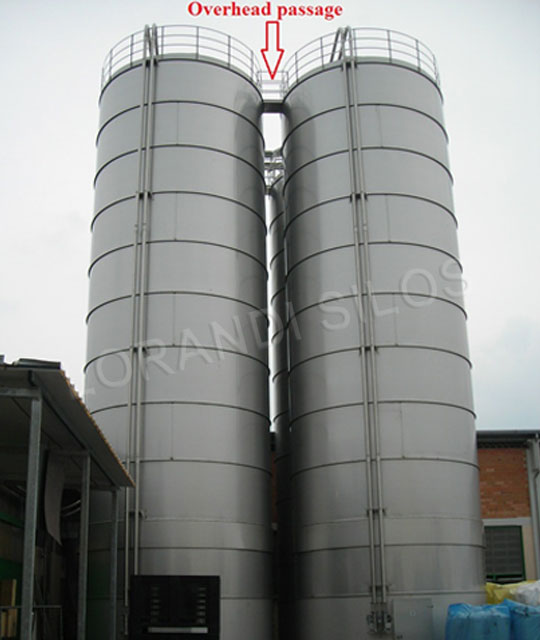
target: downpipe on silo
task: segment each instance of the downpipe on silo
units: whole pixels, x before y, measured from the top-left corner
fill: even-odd
[[[148,272],[147,268],[148,260],[148,245],[151,191],[152,187],[152,151],[154,128],[154,107],[156,87],[157,46],[158,48],[157,29],[155,23],[149,31],[149,40],[150,56],[147,63],[149,67],[149,88],[144,157],[144,174],[141,241],[141,266],[137,350],[138,371],[137,380],[137,398],[135,432],[135,503],[134,526],[134,574],[139,575],[140,519],[140,463],[142,420],[142,405],[144,369],[143,361],[146,349],[145,345],[146,337],[146,304]]]
[[[376,349],[373,312],[374,307],[372,286],[371,267],[369,256],[369,232],[367,214],[367,194],[365,184],[365,176],[362,158],[362,142],[357,99],[358,94],[355,73],[351,73],[352,83],[352,93],[354,100],[354,117],[353,121],[356,131],[358,161],[356,165],[360,187],[360,209],[362,221],[362,231],[364,266],[364,271],[366,275],[366,292],[368,304],[368,312],[366,316],[368,327],[370,349],[369,354],[371,362],[370,372],[372,380],[373,421],[375,440],[375,447],[378,501],[379,505],[379,524],[382,600],[383,604],[387,605],[387,584],[385,546],[384,515],[385,515],[382,476],[382,463],[381,456],[379,406]],[[353,37],[349,27],[350,38]]]
[[[134,541],[134,573],[138,573],[138,553],[139,531],[138,513],[139,505],[139,484],[141,407],[145,325],[145,286],[147,275],[147,255],[149,192],[149,185],[151,174],[150,158],[153,127],[153,102],[155,90],[154,68],[156,63],[155,54],[157,50],[157,32],[154,24],[152,28],[145,26],[142,65],[143,71],[143,87],[140,106],[141,120],[138,153],[138,180],[136,196],[137,212],[133,247],[134,257],[134,272],[132,295],[132,322],[130,352],[131,373],[129,387],[128,434],[126,465],[129,472],[135,461],[135,486]],[[130,491],[128,487],[125,498],[124,588],[124,635],[128,634],[127,611],[129,606],[130,540],[131,521],[130,514]]]
[[[143,86],[140,107],[140,132],[137,159],[138,164],[137,175],[136,207],[137,211],[133,247],[134,262],[133,267],[133,284],[131,300],[132,325],[130,347],[130,368],[128,422],[128,426],[126,454],[126,469],[131,473],[133,453],[134,428],[134,406],[136,402],[136,387],[134,383],[137,369],[137,354],[136,345],[138,330],[138,303],[140,296],[140,257],[142,218],[142,201],[140,195],[143,190],[143,178],[144,174],[143,155],[144,141],[146,137],[146,106],[148,98],[148,82],[147,63],[149,43],[149,29],[146,25],[144,32],[142,65],[143,77]],[[128,634],[127,613],[129,603],[130,543],[131,515],[130,517],[131,488],[126,488],[125,492],[124,537],[124,635]]]
[[[370,630],[377,633],[388,633],[392,631],[392,620],[388,611],[384,515],[385,515],[382,479],[379,408],[372,293],[365,177],[362,156],[362,145],[358,106],[355,64],[354,36],[351,28],[347,27],[341,31],[341,53],[347,101],[346,115],[352,192],[351,199],[354,238],[360,337],[360,352],[362,360],[364,400],[363,404],[366,441],[366,469],[368,504],[368,517],[370,545],[371,589],[372,610],[368,620]],[[376,572],[375,513],[377,517],[380,581]],[[373,486],[373,467],[375,465],[376,495]],[[347,43],[349,50],[347,55],[346,49]],[[366,305],[362,302],[366,297]]]
[[[351,206],[354,240],[355,267],[356,281],[356,290],[359,319],[358,323],[360,356],[362,365],[362,384],[364,428],[366,456],[366,465],[368,532],[369,540],[371,582],[370,586],[372,605],[377,602],[376,585],[376,566],[375,561],[376,555],[374,533],[374,516],[372,474],[372,455],[373,447],[371,434],[369,408],[368,402],[369,394],[366,366],[367,361],[366,346],[366,338],[363,323],[365,313],[363,307],[362,284],[363,280],[359,238],[358,220],[357,183],[354,165],[353,146],[350,106],[350,101],[345,110],[349,157],[349,169],[351,189]],[[342,63],[345,80],[348,86],[347,75],[347,63],[345,58]]]
[[[353,73],[351,73],[354,102],[354,120],[356,131],[358,161],[356,165],[359,174],[360,188],[360,208],[362,224],[362,237],[364,265],[364,271],[366,278],[366,293],[368,310],[366,317],[369,349],[368,353],[372,400],[373,424],[375,451],[375,464],[377,483],[378,524],[381,583],[380,582],[382,608],[379,613],[383,617],[377,623],[377,627],[381,626],[384,633],[392,630],[391,625],[392,621],[388,612],[387,591],[386,556],[385,528],[384,524],[385,511],[382,478],[382,468],[380,436],[379,403],[375,337],[374,330],[371,266],[369,258],[369,244],[366,199],[365,179],[361,157],[362,149],[360,125],[358,113],[357,102],[356,78],[353,66]]]

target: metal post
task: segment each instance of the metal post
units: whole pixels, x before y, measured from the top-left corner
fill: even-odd
[[[529,490],[531,509],[531,518],[532,522],[535,557],[536,579],[540,579],[540,510],[538,484],[538,478],[540,471],[540,457],[538,436],[528,441],[527,459],[527,463]]]
[[[80,520],[79,553],[78,590],[77,632],[77,640],[85,640],[86,636],[86,612],[87,590],[88,548],[89,513],[90,480],[91,462],[90,457],[87,453],[82,459],[81,488],[81,505]]]
[[[118,489],[114,488],[111,492],[111,516],[110,539],[110,586],[109,590],[110,604],[109,634],[110,640],[116,640],[117,610],[117,580],[118,558]]]
[[[21,628],[20,637],[29,640],[32,636],[33,600],[36,532],[39,483],[42,400],[41,397],[32,399],[31,411],[28,458],[25,510],[23,559]]]

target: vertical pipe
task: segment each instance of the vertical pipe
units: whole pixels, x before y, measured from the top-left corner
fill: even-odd
[[[35,548],[39,486],[41,432],[42,398],[38,397],[31,400],[31,410],[28,457],[25,509],[24,536],[23,565],[21,611],[21,628],[20,637],[27,639],[32,638],[33,600],[35,556]]]
[[[386,605],[387,597],[386,561],[384,519],[384,501],[382,483],[382,468],[380,438],[380,430],[377,367],[375,348],[371,270],[369,255],[369,242],[365,178],[362,157],[362,144],[360,124],[358,112],[356,79],[353,66],[352,71],[352,91],[354,106],[354,125],[356,132],[358,162],[356,164],[360,189],[360,209],[362,228],[362,242],[363,270],[366,280],[367,310],[366,318],[368,334],[369,354],[368,352],[370,380],[372,399],[373,425],[375,449],[375,464],[377,483],[377,494],[379,545],[379,556],[381,576],[381,595],[382,603]]]
[[[87,453],[82,459],[81,484],[81,501],[80,524],[79,547],[78,588],[77,625],[77,640],[85,640],[86,636],[86,616],[87,594],[88,552],[89,513],[90,481],[91,462],[90,457]]]
[[[111,491],[111,516],[110,539],[110,565],[109,569],[110,573],[109,580],[110,611],[109,612],[109,632],[110,640],[116,640],[117,610],[117,582],[118,560],[118,489],[116,488]]]
[[[138,330],[137,321],[141,295],[140,288],[140,252],[143,206],[142,208],[141,196],[144,186],[143,182],[144,170],[143,149],[146,136],[146,110],[148,87],[147,63],[149,40],[149,28],[145,25],[143,45],[143,58],[142,62],[143,84],[140,108],[140,133],[138,151],[138,179],[136,199],[137,213],[133,248],[134,260],[133,283],[131,302],[132,319],[130,352],[131,366],[129,389],[128,427],[126,451],[126,469],[131,472],[133,452],[133,444],[136,418],[134,410],[137,400],[137,379],[140,364],[137,359],[138,353],[135,348]],[[124,607],[126,611],[129,604],[130,546],[130,488],[125,488],[124,536]],[[125,624],[125,635],[127,635],[127,628]]]
[[[370,535],[374,533],[374,507],[377,512],[378,533],[379,541],[380,595],[381,603],[385,606],[387,602],[387,586],[384,518],[384,501],[382,485],[382,469],[379,426],[378,387],[376,361],[370,262],[365,177],[363,168],[361,131],[357,103],[357,92],[354,59],[353,33],[350,29],[346,29],[343,36],[344,52],[346,39],[349,44],[349,63],[344,57],[344,68],[346,76],[346,92],[348,104],[348,127],[350,131],[350,170],[353,174],[352,181],[354,188],[353,220],[355,239],[355,258],[357,274],[359,309],[364,309],[363,300],[365,283],[366,309],[361,315],[363,329],[361,353],[363,361],[364,374],[368,381],[363,384],[369,390],[364,399],[364,409],[366,436],[366,452],[368,508],[372,512],[369,521]],[[375,587],[375,574],[373,572],[372,589],[372,603],[378,603]],[[372,467],[375,462],[376,490],[376,501],[373,494]],[[370,552],[375,556],[374,539],[370,539]],[[374,572],[374,557],[371,557],[371,567]],[[359,195],[359,207],[356,201],[356,195]],[[371,411],[368,409],[371,398]],[[360,214],[360,225],[358,220]]]
[[[140,518],[140,460],[142,421],[143,372],[144,344],[146,337],[146,292],[147,278],[149,214],[152,167],[152,153],[154,118],[156,47],[157,49],[157,35],[155,25],[149,35],[149,42],[150,56],[149,60],[148,99],[146,131],[144,146],[144,165],[143,203],[141,241],[141,259],[139,305],[138,312],[137,363],[138,361],[136,412],[135,431],[135,491],[134,536],[134,575],[139,574]]]
[[[367,381],[367,361],[365,331],[365,314],[363,306],[363,278],[360,254],[358,220],[357,193],[357,179],[355,167],[354,144],[354,137],[351,114],[351,90],[349,80],[349,61],[343,56],[342,67],[346,89],[347,104],[345,111],[349,158],[349,173],[351,189],[351,208],[353,229],[357,304],[358,309],[359,339],[361,366],[363,403],[362,407],[364,422],[364,432],[366,455],[366,484],[369,545],[371,582],[370,587],[372,604],[376,604],[376,577],[374,531],[374,512],[372,478],[372,452],[373,448],[369,412],[369,393]]]

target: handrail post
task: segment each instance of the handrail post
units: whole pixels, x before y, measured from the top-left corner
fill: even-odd
[[[393,59],[392,54],[392,48],[391,35],[391,31],[387,29],[388,55],[389,53],[389,62],[392,62]]]
[[[152,44],[154,51],[155,59],[159,56],[158,32],[157,25],[153,23],[152,28]]]

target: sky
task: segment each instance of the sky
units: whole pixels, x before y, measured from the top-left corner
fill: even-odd
[[[454,195],[464,275],[477,424],[479,429],[540,429],[540,300],[538,278],[540,274],[540,215],[537,192],[540,177],[540,0],[341,0],[342,16],[330,22],[322,18],[290,17],[281,22],[281,43],[287,57],[309,41],[345,25],[381,27],[402,31],[422,40],[437,56],[445,102],[445,119],[450,138],[450,160],[455,182]],[[59,360],[79,391],[83,389],[91,215],[93,206],[93,180],[101,66],[109,49],[119,40],[147,24],[196,24],[228,32],[258,52],[264,44],[265,17],[215,18],[189,16],[186,0],[0,0],[0,68],[2,83],[0,114],[0,351],[8,362],[24,357]],[[292,5],[291,0],[278,0],[272,4]],[[238,4],[255,4],[255,0],[237,0]]]

